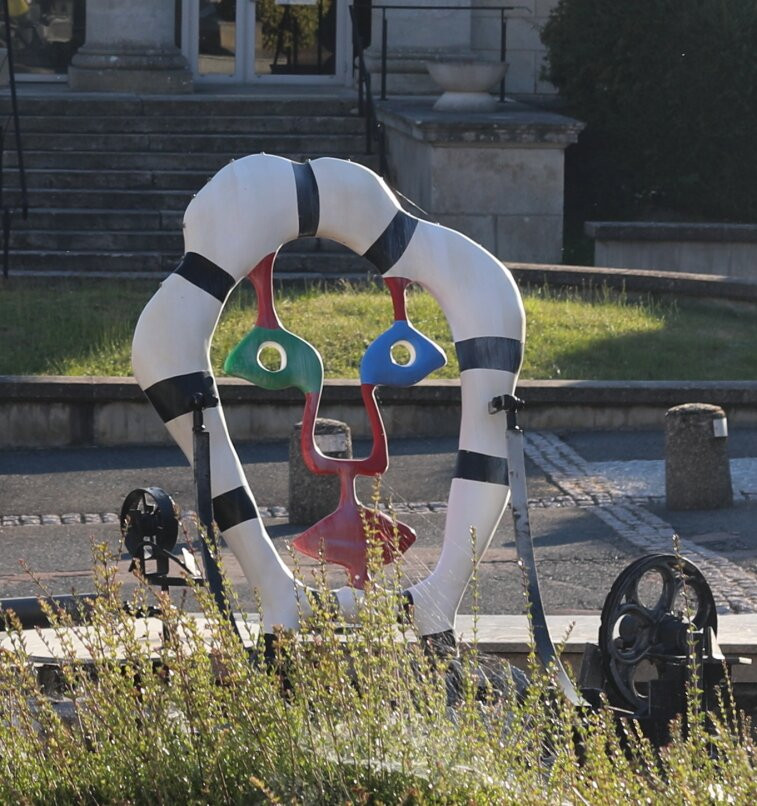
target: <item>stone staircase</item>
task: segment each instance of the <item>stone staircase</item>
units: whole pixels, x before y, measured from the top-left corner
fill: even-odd
[[[215,172],[232,159],[256,152],[272,153],[298,160],[323,156],[351,158],[376,169],[375,158],[365,155],[364,121],[355,114],[355,100],[349,97],[220,95],[172,97],[112,96],[61,93],[52,95],[23,88],[19,100],[29,200],[28,221],[14,214],[11,241],[10,271],[12,275],[106,275],[163,276],[173,270],[183,252],[181,225],[184,210],[191,198]],[[331,242],[306,238],[285,247],[277,261],[277,280],[364,278],[369,270],[368,262]],[[6,202],[20,208],[20,194],[13,135],[6,136],[4,187]],[[10,107],[7,92],[0,97],[0,114],[7,118]]]

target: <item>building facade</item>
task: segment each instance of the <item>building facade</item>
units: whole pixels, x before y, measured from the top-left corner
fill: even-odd
[[[509,0],[456,0],[442,4],[433,0],[395,0],[385,3],[362,0],[128,0],[9,0],[12,39],[17,77],[23,82],[69,82],[73,88],[86,90],[187,91],[202,85],[231,86],[288,82],[351,85],[354,80],[353,16],[368,51],[369,62],[378,71],[381,57],[382,31],[386,31],[387,70],[393,77],[392,92],[431,91],[428,82],[414,82],[414,75],[424,73],[424,60],[441,51],[471,52],[490,59],[499,58],[501,44],[500,9],[505,6],[507,79],[508,92],[525,96],[550,95],[554,89],[540,78],[543,51],[538,30],[558,0],[524,0],[516,6],[506,6]]]

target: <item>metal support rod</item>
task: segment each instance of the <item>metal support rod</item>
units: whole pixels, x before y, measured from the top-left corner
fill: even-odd
[[[6,36],[6,44],[8,65],[9,85],[13,118],[14,122],[18,169],[22,201],[22,216],[25,221],[28,216],[28,207],[27,190],[21,139],[15,77],[14,56],[12,42],[10,17],[8,0],[3,0],[3,8]]]
[[[92,602],[100,596],[96,593],[87,593],[83,594],[68,594],[39,597],[19,597],[0,599],[0,630],[3,629],[4,611],[12,610],[16,615],[23,630],[30,629],[49,627],[50,623],[42,605],[44,601],[53,611],[64,610],[70,615],[74,623],[79,623],[86,620],[92,609]]]
[[[505,13],[505,8],[500,8],[501,22],[500,55],[500,60],[504,65],[506,62],[507,19]],[[500,83],[500,94],[499,99],[503,104],[505,100],[505,81],[506,71]]]
[[[229,620],[237,633],[238,631],[223,588],[223,582],[218,564],[215,556],[218,550],[213,513],[211,486],[210,455],[210,436],[204,424],[203,410],[215,401],[206,394],[196,392],[191,401],[193,416],[193,458],[197,513],[199,524],[204,533],[202,537],[202,554],[208,586],[222,615]]]
[[[388,21],[386,15],[386,9],[382,9],[382,38],[381,61],[381,91],[380,100],[386,100],[387,66]]]
[[[366,112],[366,155],[373,155],[373,142],[375,126],[373,111],[373,106],[369,102]],[[369,75],[365,77],[369,80]]]
[[[507,415],[506,444],[511,503],[517,554],[524,571],[530,611],[530,619],[537,654],[545,669],[553,671],[558,684],[572,705],[583,706],[589,705],[577,690],[568,676],[556,651],[550,635],[541,595],[530,527],[524,451],[523,432],[517,424],[517,413],[524,405],[522,401],[510,394],[494,398],[489,405],[491,415],[504,410]]]

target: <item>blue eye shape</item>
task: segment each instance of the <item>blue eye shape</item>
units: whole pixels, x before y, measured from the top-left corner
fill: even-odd
[[[398,320],[387,330],[373,341],[366,350],[360,365],[360,381],[365,384],[395,386],[411,386],[446,364],[446,355],[437,345],[404,320]],[[409,360],[405,363],[398,363],[392,355],[392,350],[401,345],[409,354]]]

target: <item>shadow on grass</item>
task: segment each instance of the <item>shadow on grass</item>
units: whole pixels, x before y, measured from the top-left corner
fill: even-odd
[[[735,302],[685,299],[680,301],[664,316],[660,330],[607,336],[594,339],[588,344],[555,352],[554,365],[560,370],[553,378],[620,380],[745,380],[757,378],[757,306]]]

